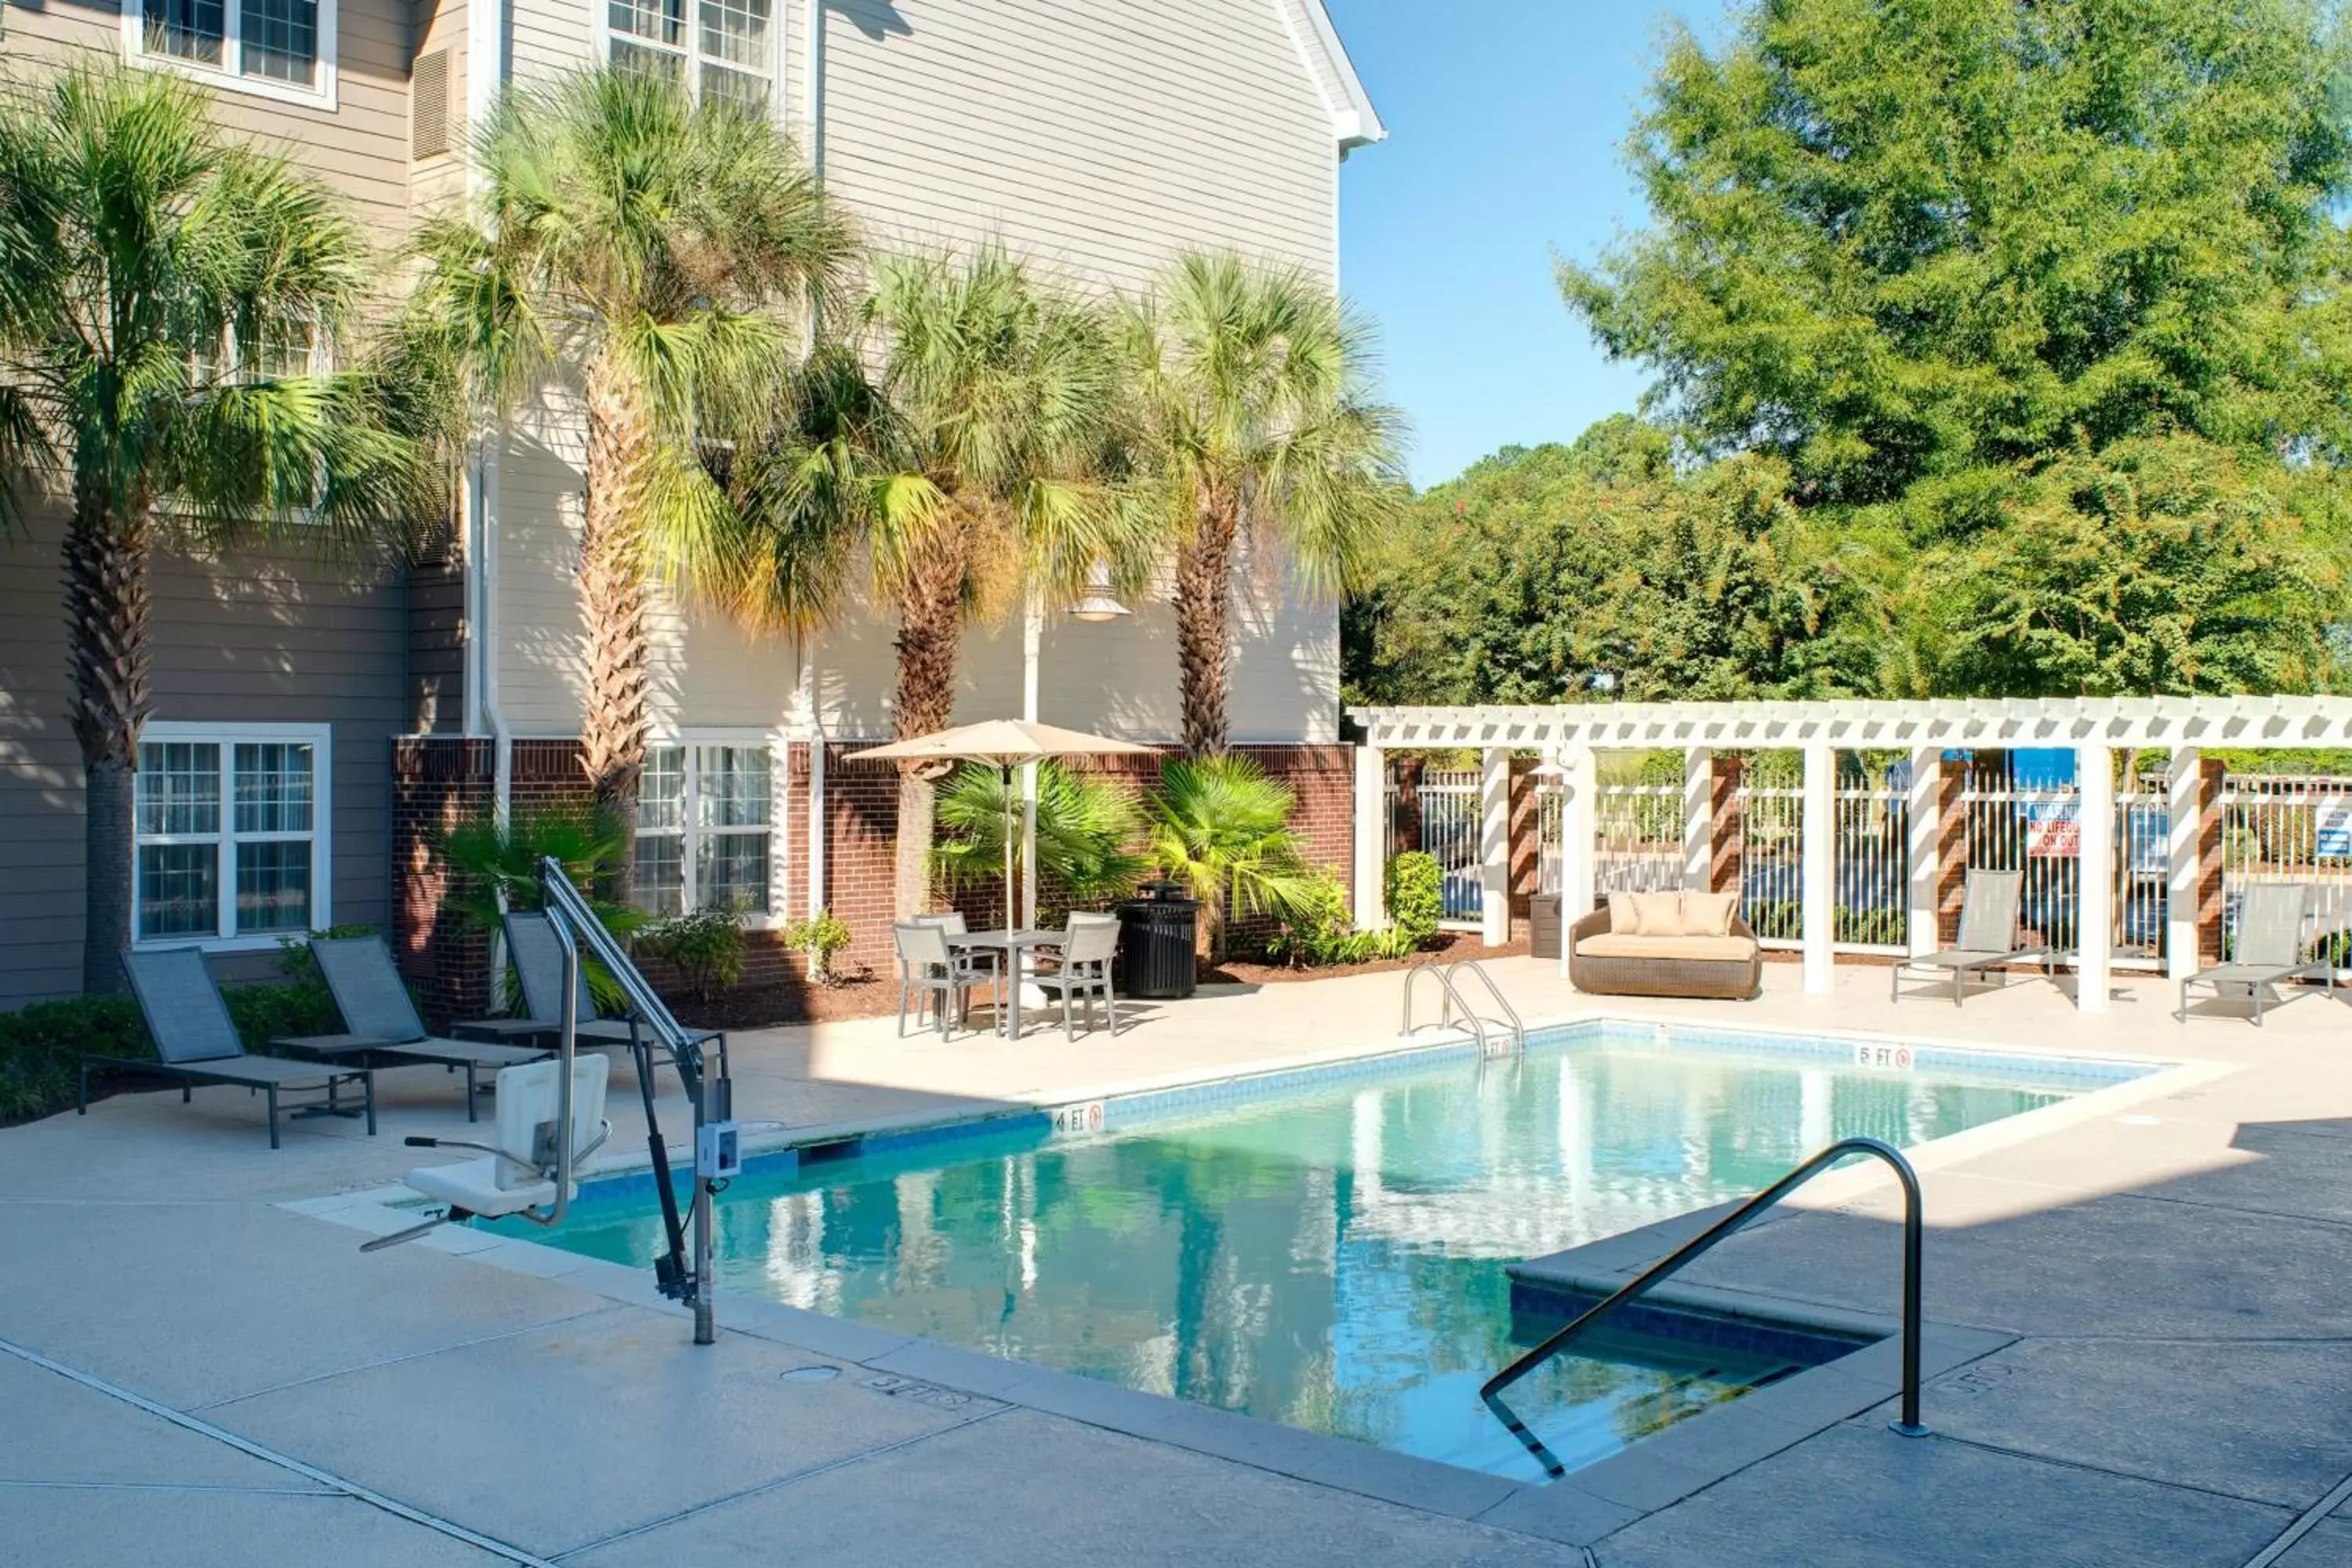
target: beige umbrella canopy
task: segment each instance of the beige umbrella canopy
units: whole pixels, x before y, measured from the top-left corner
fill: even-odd
[[[1030,763],[1066,756],[1157,754],[1157,747],[1050,726],[1030,721],[992,720],[864,750],[855,755],[857,761],[974,761],[999,767],[1005,784],[1004,882],[1008,926],[1012,923],[1013,818],[1016,808],[1011,786],[1013,771]]]

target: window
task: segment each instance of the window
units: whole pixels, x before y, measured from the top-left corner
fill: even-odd
[[[193,71],[226,88],[332,105],[335,0],[131,0],[123,12],[127,47],[134,58]]]
[[[329,923],[326,809],[328,733],[324,726],[260,725],[231,730],[159,721],[149,725],[141,745],[136,782],[133,896],[138,942],[261,945]]]
[[[725,100],[759,110],[770,103],[775,49],[772,23],[772,0],[606,0],[606,36],[610,59],[617,65],[655,71],[687,82],[704,100]]]
[[[764,742],[755,744],[685,743],[650,748],[641,781],[634,873],[635,901],[656,916],[693,910],[734,908],[753,915],[769,914],[773,775],[771,749]]]

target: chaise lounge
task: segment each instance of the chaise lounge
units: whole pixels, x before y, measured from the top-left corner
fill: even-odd
[[[1569,930],[1570,980],[1578,990],[1595,994],[1739,1000],[1752,998],[1760,990],[1761,955],[1754,931],[1737,912],[1738,895],[1692,892],[1612,893],[1606,904],[1578,920]]]

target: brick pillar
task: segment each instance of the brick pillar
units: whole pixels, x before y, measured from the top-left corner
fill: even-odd
[[[2210,966],[2221,963],[2223,930],[2223,827],[2222,795],[2225,767],[2219,758],[2200,757],[2199,769],[2197,862],[2197,949],[2200,966]]]
[[[1512,760],[1510,784],[1508,882],[1511,912],[1515,920],[1529,919],[1530,901],[1538,888],[1539,818],[1533,771],[1538,759],[1520,755]]]
[[[1391,763],[1395,775],[1395,807],[1391,855],[1421,850],[1423,847],[1423,818],[1418,791],[1427,759],[1419,755],[1395,754]]]
[[[492,808],[495,797],[493,746],[486,740],[436,736],[396,739],[393,753],[393,851],[395,882],[392,944],[401,972],[417,985],[428,1024],[439,1027],[453,1018],[483,1016],[488,1005],[487,936],[467,930],[443,908],[451,878],[436,847],[442,833]]]
[[[1717,752],[1711,756],[1711,820],[1708,889],[1715,893],[1740,893],[1739,854],[1742,831],[1740,798],[1738,794],[1743,771],[1742,759],[1729,752]]]
[[[1950,947],[1956,943],[1965,896],[1965,878],[1968,866],[1967,822],[1963,802],[1974,762],[1946,766],[1941,773],[1937,800],[1937,876],[1936,899],[1938,947]]]

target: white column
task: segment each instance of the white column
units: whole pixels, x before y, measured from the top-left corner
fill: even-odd
[[[826,814],[826,735],[824,709],[824,695],[818,666],[820,643],[812,636],[802,650],[801,672],[808,742],[810,748],[806,867],[808,911],[812,917],[827,907],[826,858],[828,841]],[[807,956],[809,978],[816,978],[818,959],[813,951]]]
[[[1366,743],[1357,747],[1354,759],[1353,839],[1354,918],[1359,931],[1379,930],[1387,923],[1383,892],[1387,833],[1386,769],[1385,751]]]
[[[1589,747],[1571,747],[1559,758],[1567,774],[1561,781],[1562,789],[1560,863],[1561,932],[1559,974],[1565,980],[1570,973],[1570,927],[1593,907],[1595,871],[1594,844],[1598,790],[1597,754]]]
[[[2114,912],[2114,847],[2116,803],[2111,747],[2102,744],[2077,746],[2078,810],[2077,1004],[2079,1011],[2101,1014],[2108,1010]]]
[[[1711,890],[1713,807],[1713,777],[1711,748],[1692,747],[1685,750],[1683,798],[1683,888],[1702,892]]]
[[[1026,929],[1036,925],[1036,800],[1038,766],[1034,762],[1024,764],[1022,770],[1021,886],[1019,891],[1021,912],[1018,924]],[[1040,649],[1045,617],[1042,598],[1033,590],[1028,598],[1024,626],[1023,719],[1033,723],[1039,721]]]
[[[1809,742],[1803,749],[1801,817],[1802,849],[1801,932],[1803,990],[1810,994],[1826,994],[1833,988],[1833,958],[1835,752],[1827,743]]]
[[[1931,746],[1913,750],[1907,804],[1907,945],[1910,954],[1921,955],[1937,951],[1939,945],[1937,896],[1940,868],[1942,747]]]
[[[1481,861],[1483,939],[1488,945],[1498,945],[1509,940],[1509,797],[1511,751],[1507,748],[1488,748],[1482,757]]]
[[[2172,756],[2168,792],[2168,867],[2167,899],[2167,966],[2169,976],[2177,981],[2194,973],[2199,966],[2199,887],[2201,869],[2199,859],[2201,754],[2196,747],[2176,749]]]

